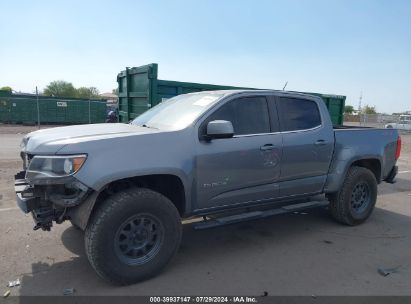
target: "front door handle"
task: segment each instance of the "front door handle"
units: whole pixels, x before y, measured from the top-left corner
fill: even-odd
[[[318,145],[325,145],[328,143],[326,141],[321,139],[322,140],[318,140],[313,144]]]
[[[274,149],[275,147],[275,146],[271,144],[267,144],[260,147],[261,152],[262,151],[265,151]]]

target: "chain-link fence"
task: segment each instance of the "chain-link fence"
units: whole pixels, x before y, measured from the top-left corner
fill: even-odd
[[[102,123],[106,122],[107,112],[107,106],[105,101],[96,100],[43,97],[38,98],[32,95],[15,95],[0,97],[0,123],[10,124],[25,124],[29,125],[40,124],[62,124],[60,125],[73,124]]]
[[[381,128],[390,127],[397,128],[401,134],[411,134],[411,115],[398,115],[376,114],[369,114],[349,115],[345,114],[344,117],[344,125],[351,126],[357,126],[368,127]]]
[[[345,125],[354,126],[375,127],[380,128],[384,128],[386,124],[393,123],[398,123],[400,120],[400,115],[377,114],[363,114],[353,115],[345,114],[344,117],[344,123]]]

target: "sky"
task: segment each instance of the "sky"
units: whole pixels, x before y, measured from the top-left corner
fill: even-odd
[[[261,0],[247,1],[243,0],[139,1],[75,1],[15,1],[0,0],[0,86],[10,86],[16,91],[33,92],[37,85],[41,91],[52,80],[67,80],[75,86],[95,86],[102,92],[109,92],[117,86],[116,75],[125,68],[153,63],[159,63],[159,79],[229,85],[281,90],[288,80],[287,90],[347,95],[347,103],[357,108],[361,91],[363,96],[362,104],[374,105],[379,112],[390,113],[411,110],[411,1],[407,0]]]

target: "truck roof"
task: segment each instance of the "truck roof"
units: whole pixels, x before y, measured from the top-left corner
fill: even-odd
[[[262,93],[279,93],[282,95],[286,95],[297,96],[295,95],[302,96],[319,97],[318,95],[311,93],[305,93],[293,91],[278,90],[266,89],[236,89],[232,90],[220,90],[208,91],[204,91],[189,93],[187,94],[193,94],[204,93],[204,94],[208,93],[212,94],[213,93],[217,93],[227,95],[231,95],[243,93],[257,93],[255,92]]]

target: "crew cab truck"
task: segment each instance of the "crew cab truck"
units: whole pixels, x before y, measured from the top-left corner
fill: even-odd
[[[116,284],[131,284],[157,275],[177,252],[182,235],[182,219],[196,217],[205,219],[194,224],[197,230],[309,208],[328,205],[331,215],[339,222],[349,225],[357,225],[365,221],[373,211],[377,197],[377,184],[383,181],[393,183],[397,172],[396,162],[400,155],[401,141],[396,129],[346,128],[333,128],[326,106],[319,97],[293,92],[260,90],[236,90],[232,91],[212,91],[180,95],[163,102],[137,117],[128,124],[101,124],[61,127],[32,132],[23,138],[21,146],[24,170],[16,175],[15,185],[18,204],[23,211],[32,213],[36,229],[50,230],[52,224],[70,220],[73,225],[84,231],[86,254],[92,266],[101,277]]]

